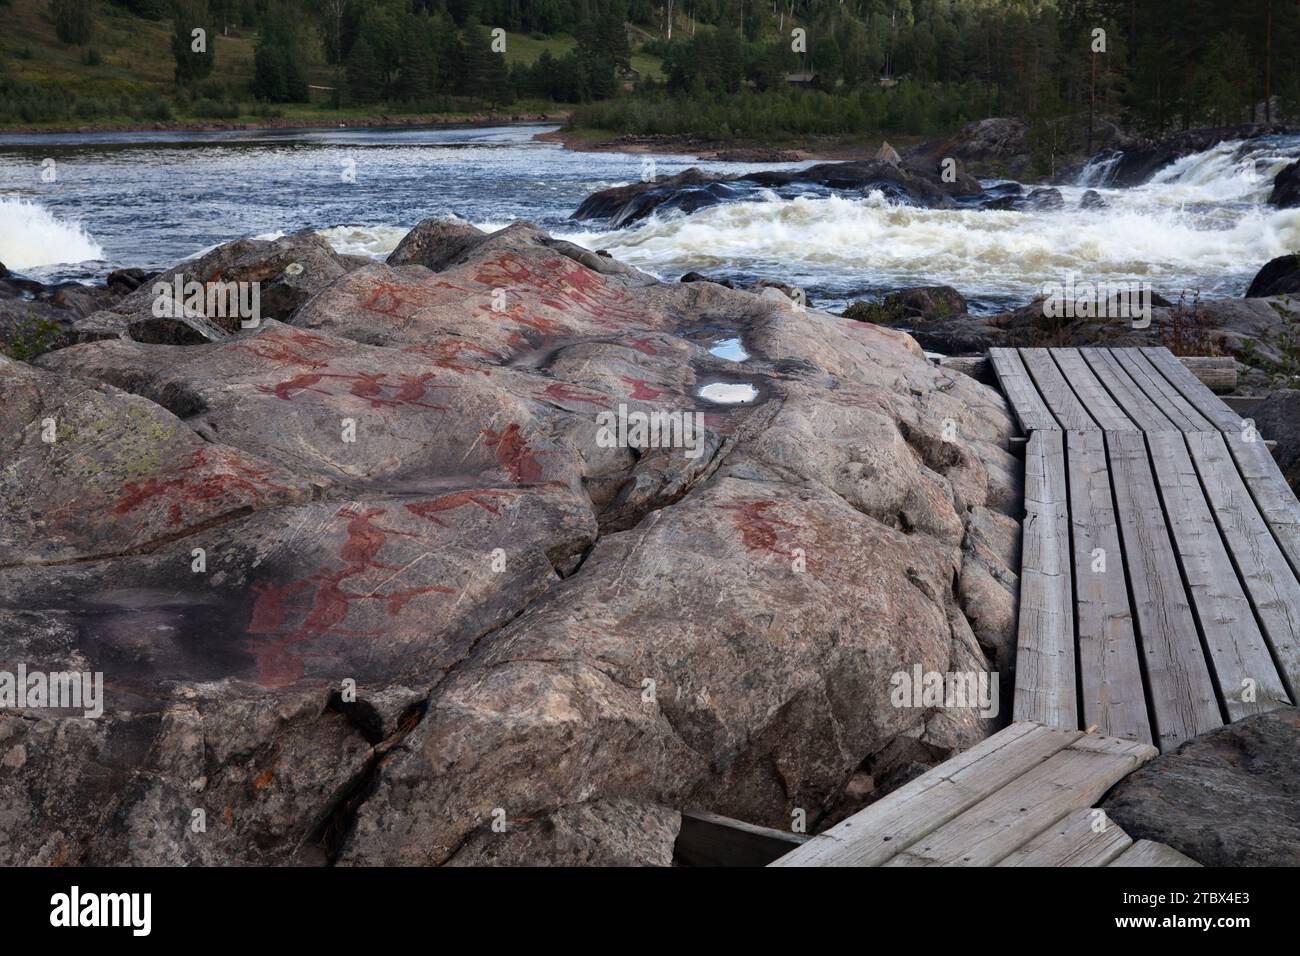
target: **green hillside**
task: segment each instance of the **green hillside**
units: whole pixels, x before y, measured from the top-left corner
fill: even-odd
[[[296,27],[294,62],[306,89],[302,97],[267,97],[257,89],[256,55],[264,23],[233,24],[210,31],[211,72],[191,84],[178,84],[172,47],[173,19],[140,17],[125,5],[99,0],[86,2],[94,26],[85,42],[64,42],[58,37],[50,0],[0,0],[0,125],[36,128],[87,125],[106,127],[198,122],[327,121],[370,118],[411,119],[433,115],[448,119],[481,115],[487,109],[561,115],[567,104],[511,86],[494,97],[475,95],[476,89],[458,89],[450,82],[409,94],[402,86],[402,70],[389,62],[377,67],[384,76],[371,96],[351,96],[349,64],[328,63],[326,30],[310,19],[322,5],[283,3]],[[575,55],[580,44],[573,35],[506,32],[502,74],[511,78],[546,54],[558,61]],[[644,76],[661,77],[662,59],[633,49],[629,63]],[[450,19],[421,18],[428,28],[465,45],[469,38]],[[401,43],[404,24],[384,24]],[[444,67],[452,76],[465,65],[457,62]],[[333,87],[342,87],[336,104]]]

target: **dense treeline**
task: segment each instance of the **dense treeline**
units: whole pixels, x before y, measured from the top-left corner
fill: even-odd
[[[220,55],[217,37],[231,31],[257,38],[253,80],[243,93],[265,104],[307,102],[310,75],[330,75],[331,106],[445,107],[453,98],[496,106],[522,99],[591,104],[580,112],[579,123],[620,131],[762,136],[822,130],[844,133],[884,130],[933,134],[982,115],[1021,115],[1030,121],[1035,145],[1047,152],[1086,147],[1096,124],[1105,118],[1147,131],[1298,115],[1300,100],[1300,3],[1292,0],[210,0],[110,0],[140,17],[172,20],[177,97],[211,99],[198,92]],[[64,44],[93,44],[95,4],[92,0],[49,0],[50,18]],[[41,110],[40,95],[0,76],[0,112]],[[530,37],[541,53],[529,63],[504,55],[505,32]],[[662,79],[630,71],[636,51],[662,59]],[[201,27],[207,44],[193,39]],[[99,56],[88,47],[86,63]]]

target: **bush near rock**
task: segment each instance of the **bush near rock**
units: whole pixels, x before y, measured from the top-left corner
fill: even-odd
[[[682,807],[694,806],[777,827],[800,807],[814,829],[867,759],[882,775],[918,754],[935,761],[984,737],[996,720],[891,705],[892,673],[994,668],[1013,631],[980,593],[1014,601],[1012,559],[1002,545],[1019,511],[1017,459],[1006,450],[1014,426],[997,392],[928,364],[910,336],[711,283],[657,283],[610,260],[603,271],[523,222],[454,253],[463,231],[430,229],[420,258],[447,266],[374,264],[314,277],[321,284],[291,315],[202,344],[174,345],[119,336],[57,349],[30,363],[0,360],[0,461],[0,499],[13,504],[0,528],[0,668],[21,661],[104,672],[105,712],[97,721],[44,712],[0,716],[0,863],[667,863]],[[698,454],[681,447],[609,447],[595,415],[619,409],[702,414]],[[225,274],[279,276],[304,245],[235,243],[204,258]],[[750,382],[757,399],[723,406],[699,398],[700,386],[718,380]],[[720,329],[743,340],[749,360],[727,363],[706,350]],[[206,840],[189,832],[194,809],[207,813]],[[508,835],[491,831],[496,808],[506,810]],[[49,418],[59,423],[55,443],[38,438]]]

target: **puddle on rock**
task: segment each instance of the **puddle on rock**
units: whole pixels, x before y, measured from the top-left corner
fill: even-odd
[[[715,403],[728,404],[738,404],[752,401],[758,396],[758,390],[748,383],[714,382],[701,387],[698,392],[699,396]]]
[[[751,355],[744,350],[742,340],[738,337],[723,339],[707,350],[713,355],[734,362],[742,362],[748,359]]]

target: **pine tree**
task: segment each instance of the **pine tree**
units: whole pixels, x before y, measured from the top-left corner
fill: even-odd
[[[355,104],[365,105],[377,102],[382,96],[382,75],[380,66],[367,38],[363,35],[354,43],[346,63],[347,85],[350,102]]]
[[[50,7],[57,36],[61,42],[71,44],[85,44],[93,34],[94,23],[90,0],[51,0]]]
[[[217,32],[206,0],[175,0],[173,8],[173,28],[171,47],[175,63],[175,79],[178,84],[190,84],[211,74],[215,61],[215,40]]]

